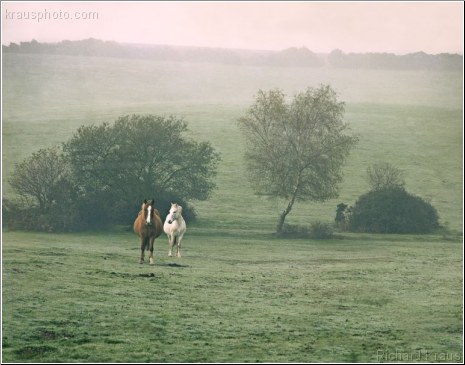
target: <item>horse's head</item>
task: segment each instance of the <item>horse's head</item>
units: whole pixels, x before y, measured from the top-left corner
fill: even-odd
[[[171,224],[176,220],[182,215],[182,206],[181,206],[176,203],[171,203],[171,207],[168,215],[167,218],[168,223]]]
[[[154,199],[153,199],[150,201],[144,200],[142,207],[144,214],[144,218],[146,226],[147,225],[153,225],[154,223],[154,210],[155,212],[154,203]]]

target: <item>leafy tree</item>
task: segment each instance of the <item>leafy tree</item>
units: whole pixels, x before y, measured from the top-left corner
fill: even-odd
[[[212,179],[216,174],[216,168],[220,155],[206,142],[197,142],[186,139],[183,135],[187,130],[187,123],[173,116],[165,117],[150,115],[121,116],[113,125],[107,123],[97,126],[82,126],[63,147],[66,157],[70,164],[77,183],[82,200],[90,211],[105,214],[110,214],[109,218],[119,221],[125,221],[134,215],[134,209],[140,208],[140,200],[146,197],[155,197],[156,201],[167,197],[179,201],[185,201],[193,199],[206,200],[215,186]]]
[[[385,162],[381,162],[373,165],[367,168],[367,177],[371,190],[376,190],[392,188],[403,188],[405,184],[404,176],[404,172],[389,163]]]
[[[58,147],[51,147],[53,148],[41,149],[15,166],[14,171],[9,181],[10,184],[17,194],[38,208],[40,213],[47,213],[56,202],[66,197],[70,190],[69,171],[66,163]]]
[[[329,85],[321,85],[318,89],[310,88],[296,95],[291,102],[287,104],[285,94],[281,90],[259,91],[254,104],[248,109],[244,117],[239,119],[239,125],[247,141],[247,149],[245,156],[249,177],[256,194],[272,196],[288,200],[287,206],[280,215],[277,226],[277,233],[281,234],[286,217],[290,212],[295,201],[324,201],[337,196],[339,184],[342,180],[342,166],[357,139],[346,134],[347,126],[343,121],[344,103],[339,101],[335,92]]]

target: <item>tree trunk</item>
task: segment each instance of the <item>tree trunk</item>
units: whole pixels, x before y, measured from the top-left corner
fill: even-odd
[[[284,223],[286,217],[290,212],[292,208],[296,198],[298,192],[300,187],[301,178],[302,170],[299,173],[297,180],[297,183],[291,198],[286,208],[282,213],[279,218],[277,226],[277,234],[278,236],[282,234]]]
[[[284,223],[286,217],[290,212],[295,201],[296,195],[296,193],[294,193],[291,200],[286,208],[281,214],[278,221],[277,228],[277,234],[278,236],[282,234]]]

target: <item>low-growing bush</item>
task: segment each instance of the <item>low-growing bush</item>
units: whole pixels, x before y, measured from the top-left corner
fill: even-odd
[[[309,228],[307,227],[296,225],[285,223],[282,230],[279,235],[279,237],[288,238],[308,238],[309,236]]]
[[[317,239],[329,239],[333,237],[333,230],[331,226],[331,225],[317,221],[313,223],[312,222],[310,229],[310,238]]]
[[[4,199],[2,207],[2,218],[4,227],[13,230],[35,231],[48,232],[68,232],[88,230],[105,229],[111,227],[119,222],[113,220],[96,202],[90,201],[82,201],[65,204],[53,204],[45,213],[37,206],[30,204],[26,204],[20,201],[13,201]],[[173,200],[183,206],[183,216],[186,222],[193,222],[196,218],[196,212],[194,207],[181,199]],[[161,199],[156,203],[156,207],[160,212],[161,217],[164,222],[164,220],[170,207],[170,199]],[[140,210],[140,206],[137,206],[124,222],[132,227],[133,222]]]
[[[283,229],[279,237],[290,238],[298,238],[321,239],[329,239],[333,237],[333,230],[330,224],[324,223],[317,221],[308,226],[295,225],[289,224],[284,224]]]
[[[430,204],[419,197],[410,194],[402,188],[387,188],[385,189],[375,190],[361,196],[358,200],[353,208],[350,218],[350,230],[357,232],[386,233],[431,233],[439,227],[437,210]]]
[[[14,230],[39,231],[46,232],[68,232],[81,230],[85,225],[84,221],[80,218],[76,209],[71,206],[67,206],[65,210],[63,206],[51,206],[47,212],[42,211],[38,207],[25,205],[18,202],[3,201],[3,223],[5,227]]]

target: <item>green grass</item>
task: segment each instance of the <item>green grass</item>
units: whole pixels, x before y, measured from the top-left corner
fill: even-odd
[[[345,362],[384,362],[383,354],[414,354],[419,351],[438,357],[447,354],[462,359],[462,245],[433,236],[389,236],[349,235],[343,239],[325,241],[277,240],[264,231],[214,231],[193,226],[185,237],[182,259],[168,258],[166,237],[156,242],[156,265],[138,265],[138,239],[131,233],[72,234],[67,235],[3,232],[3,362]]]

